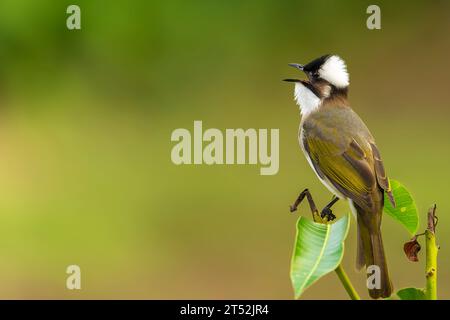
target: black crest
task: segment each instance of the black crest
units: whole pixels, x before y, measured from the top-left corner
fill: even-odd
[[[320,69],[320,68],[330,56],[329,54],[322,56],[312,61],[305,65],[304,66],[303,70],[307,72],[311,72],[313,73]]]

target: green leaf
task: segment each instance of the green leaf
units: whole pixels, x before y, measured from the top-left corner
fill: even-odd
[[[300,217],[297,224],[297,229],[296,242],[292,258],[290,274],[295,293],[296,299],[310,286],[316,281],[328,273],[336,269],[340,263],[342,259],[344,251],[344,241],[347,235],[349,227],[350,216],[346,215],[335,223],[329,224],[316,223],[304,217]]]
[[[413,288],[406,288],[399,290],[397,293],[397,295],[400,300],[426,300],[426,298],[425,293],[423,289]]]
[[[419,222],[418,211],[414,200],[411,195],[406,188],[399,182],[395,180],[390,180],[391,187],[396,204],[395,208],[393,207],[388,198],[385,192],[384,199],[385,206],[384,208],[385,212],[394,219],[401,223],[408,231],[411,235],[415,235],[417,231]]]

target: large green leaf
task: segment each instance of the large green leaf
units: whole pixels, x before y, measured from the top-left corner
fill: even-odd
[[[417,231],[419,222],[418,212],[416,207],[415,202],[411,195],[405,187],[399,182],[395,180],[390,180],[390,182],[396,204],[395,209],[390,202],[386,194],[385,195],[385,205],[384,209],[387,214],[402,224],[408,231],[411,235],[415,235]]]
[[[303,292],[307,288],[320,278],[338,267],[342,259],[344,251],[344,241],[347,235],[349,227],[350,216],[346,215],[335,223],[329,224],[316,223],[304,217],[300,217],[297,224],[297,231],[296,242],[291,263],[291,269],[290,274],[295,293],[297,299]]]
[[[423,289],[413,288],[406,288],[399,290],[396,294],[400,300],[426,300],[425,293]]]

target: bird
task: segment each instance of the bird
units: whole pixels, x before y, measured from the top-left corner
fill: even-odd
[[[338,199],[347,200],[356,219],[357,231],[357,257],[356,266],[360,271],[364,266],[379,266],[380,281],[378,286],[368,286],[370,297],[375,299],[388,297],[392,294],[393,288],[389,275],[381,232],[381,226],[385,192],[395,208],[395,201],[379,150],[371,133],[363,121],[350,106],[348,98],[349,76],[346,63],[340,56],[333,54],[326,54],[306,64],[291,63],[288,65],[303,72],[307,79],[283,79],[295,84],[294,99],[299,106],[301,117],[298,137],[300,146],[309,164],[319,179],[333,195],[333,200],[322,210],[322,215],[328,215],[333,219],[331,207]]]

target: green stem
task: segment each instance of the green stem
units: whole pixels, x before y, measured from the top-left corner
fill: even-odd
[[[350,281],[350,280],[347,275],[341,264],[335,269],[335,271],[348,294],[352,300],[361,300],[360,297],[354,288]]]
[[[437,300],[437,261],[438,247],[436,243],[435,231],[437,223],[436,210],[436,205],[435,205],[429,209],[428,214],[428,226],[425,232],[426,244],[426,280],[425,299],[430,300]]]
[[[426,287],[425,294],[427,300],[437,300],[437,255],[438,249],[436,245],[436,240],[434,232],[430,230],[426,230],[425,234],[426,238]]]

